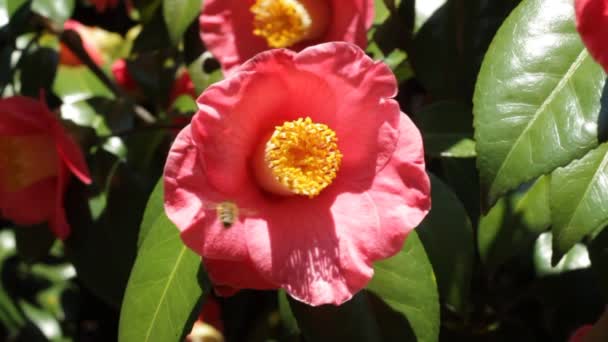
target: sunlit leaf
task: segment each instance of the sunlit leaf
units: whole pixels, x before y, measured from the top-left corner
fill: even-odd
[[[565,167],[556,169],[552,174],[550,191],[551,215],[553,225],[554,251],[559,258],[584,237],[589,234],[595,234],[606,226],[608,219],[608,143],[604,143],[594,150],[590,152],[581,159],[573,162]]]
[[[499,196],[525,182],[569,163],[597,145],[597,125],[602,90],[605,80],[605,74],[599,65],[595,63],[584,48],[575,27],[573,2],[569,0],[528,0],[523,2],[509,17],[498,32],[486,56],[478,78],[474,100],[474,108],[478,162],[483,190],[488,196],[489,204],[494,203]]]
[[[567,253],[559,261],[555,266],[552,266],[552,233],[547,232],[540,235],[537,240],[534,247],[534,263],[537,275],[542,276],[549,275],[586,268],[590,266],[589,254],[586,247],[581,244],[577,244]]]
[[[548,177],[541,177],[529,188],[500,199],[479,222],[478,239],[478,247],[480,256],[486,267],[493,269],[500,265],[513,256],[530,249],[537,237],[551,225],[551,214],[549,206],[549,187],[550,181]]]
[[[154,198],[149,201],[150,206],[146,210],[152,210],[156,217],[139,248],[137,258],[133,267],[122,305],[119,332],[119,342],[142,341],[181,341],[190,328],[188,324],[199,313],[195,311],[205,291],[199,279],[201,268],[201,258],[185,246],[181,240],[179,231],[167,217],[163,210],[158,210],[157,196],[162,199],[162,190],[154,191]],[[153,214],[146,213],[144,224],[149,225]]]

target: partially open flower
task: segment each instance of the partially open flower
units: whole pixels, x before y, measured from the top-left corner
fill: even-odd
[[[298,51],[308,46],[328,41],[344,41],[353,43],[365,49],[367,43],[366,34],[373,21],[374,11],[373,12],[374,1],[370,0],[207,0],[204,4],[204,9],[200,19],[201,37],[207,47],[220,62],[224,71],[229,72],[235,67],[260,52],[272,48],[288,48]]]
[[[397,90],[396,78],[385,64],[372,61],[357,45],[335,42],[309,47],[298,53],[282,48],[262,53],[245,63],[226,79],[209,87],[198,99],[199,110],[188,127],[180,132],[170,151],[164,172],[165,208],[169,217],[181,231],[183,242],[201,255],[218,294],[229,295],[242,288],[267,289],[283,288],[293,297],[313,305],[343,303],[364,287],[373,275],[372,262],[392,256],[400,250],[408,233],[423,219],[430,207],[429,182],[425,169],[420,133],[394,100]]]
[[[582,39],[591,55],[600,63],[606,72],[608,72],[608,48],[606,41],[608,34],[608,0],[575,0],[577,30],[579,31]]]
[[[65,132],[57,119],[48,109],[45,104],[29,98],[16,96],[0,100],[0,216],[21,225],[33,225],[48,221],[51,229],[56,236],[61,239],[67,238],[70,232],[70,228],[66,220],[63,203],[64,193],[71,173],[87,184],[91,182],[88,169],[81,152],[78,147]]]
[[[80,37],[83,48],[95,63],[96,64],[101,66],[103,64],[104,60],[99,48],[95,45],[95,41],[91,36],[94,29],[86,26],[75,20],[67,20],[64,24],[64,30],[74,30]],[[59,55],[60,64],[71,66],[76,66],[84,64],[66,45],[62,44],[61,43]]]

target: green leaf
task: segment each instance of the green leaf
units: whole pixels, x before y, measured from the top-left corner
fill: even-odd
[[[595,63],[583,46],[575,27],[573,2],[569,0],[526,0],[514,10],[497,33],[486,55],[478,77],[474,99],[474,107],[478,163],[482,186],[491,205],[501,195],[523,183],[568,163],[598,145],[597,126],[601,95],[606,76],[599,65]]]
[[[27,3],[27,0],[0,0],[0,27],[3,27],[9,23],[11,18],[16,11],[22,6]]]
[[[202,93],[207,87],[216,82],[221,80],[223,76],[221,69],[219,67],[219,63],[214,70],[207,70],[206,66],[213,61],[213,57],[210,52],[207,51],[202,54],[194,61],[188,66],[188,71],[191,78],[195,86],[197,93]]]
[[[413,26],[416,31],[409,54],[417,79],[435,99],[457,99],[470,102],[481,62],[494,34],[504,19],[519,0],[508,0],[492,1],[480,0],[452,1],[427,0],[425,1],[415,1],[416,7],[416,21]]]
[[[534,265],[538,276],[554,275],[569,271],[586,268],[590,267],[590,261],[587,249],[583,244],[577,244],[567,253],[558,259],[560,261],[554,266],[552,266],[552,259],[554,259],[552,249],[552,233],[546,232],[539,236],[534,246]]]
[[[553,223],[554,251],[556,257],[560,257],[585,236],[589,234],[597,234],[608,222],[608,185],[605,180],[608,175],[608,143],[604,143],[581,159],[573,162],[565,167],[556,169],[552,174],[550,192],[551,214]]]
[[[299,328],[307,341],[437,341],[439,332],[439,302],[433,270],[416,232],[411,232],[402,250],[393,257],[376,263],[374,267],[375,274],[366,290],[359,292],[349,301],[339,306],[326,305],[312,307],[289,298],[289,305],[293,314],[297,321],[297,326],[290,322],[290,330],[295,332]],[[283,305],[281,314],[288,323],[290,312],[284,312],[288,309]]]
[[[510,258],[522,252],[530,249],[537,237],[551,225],[551,212],[549,206],[549,177],[544,176],[540,178],[527,190],[515,193],[500,199],[479,222],[478,239],[478,247],[481,259],[487,268],[493,269],[502,264]]]
[[[122,306],[119,330],[119,342],[176,341],[182,340],[190,327],[188,323],[199,313],[194,310],[199,307],[204,291],[199,280],[201,269],[201,258],[185,246],[181,240],[179,231],[167,217],[163,210],[158,210],[157,196],[162,198],[162,191],[155,191],[146,211],[152,211],[157,217],[148,229],[146,237],[141,244],[129,281]],[[146,213],[144,224],[149,225],[153,214]]]
[[[175,46],[180,42],[182,36],[192,21],[200,15],[202,4],[202,0],[163,0],[163,16],[172,42]]]
[[[31,7],[32,11],[37,13],[52,20],[58,24],[62,26],[64,22],[71,17],[75,7],[75,0],[33,0]]]
[[[113,93],[98,79],[96,75],[85,66],[78,66],[74,67],[64,66],[59,66],[53,85],[53,90],[55,94],[61,98],[63,102],[69,104],[89,99],[95,97],[99,97],[113,99],[114,97]]]
[[[464,158],[475,157],[475,142],[471,139],[473,138],[472,117],[472,108],[460,102],[450,101],[441,101],[422,108],[415,116],[417,126],[421,129],[426,154],[435,157],[447,157]]]
[[[157,183],[148,200],[143,216],[140,228],[138,240],[138,248],[141,246],[145,238],[148,234],[154,225],[159,216],[159,212],[160,213],[164,212],[164,198],[163,181],[161,178]]]
[[[300,334],[300,330],[297,322],[291,310],[289,301],[288,296],[285,291],[281,289],[277,293],[278,297],[278,301],[279,313],[284,327],[288,336],[294,336]]]
[[[451,189],[438,178],[430,173],[433,204],[431,210],[427,216],[416,230],[426,250],[436,276],[441,300],[458,313],[462,314],[466,313],[470,293],[472,272],[474,256],[474,244],[473,233],[470,221],[464,207]]]
[[[439,333],[439,301],[436,282],[432,267],[422,244],[416,232],[412,231],[408,237],[402,250],[396,255],[391,258],[375,263],[374,268],[375,274],[367,289],[377,296],[393,310],[400,315],[407,321],[406,325],[399,328],[404,331],[411,330],[413,339],[420,342],[429,341],[437,341]],[[385,330],[381,324],[383,334],[391,334],[391,330]]]

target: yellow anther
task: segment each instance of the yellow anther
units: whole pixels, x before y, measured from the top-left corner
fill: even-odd
[[[275,48],[279,48],[288,47],[308,38],[311,31],[312,24],[312,19],[305,6],[296,0],[257,0],[250,10],[254,15],[254,28],[253,33],[258,36],[265,38],[269,46]]]
[[[312,197],[316,196],[335,179],[341,163],[342,155],[338,147],[336,133],[325,124],[315,123],[308,117],[286,122],[280,126],[276,127],[265,147],[264,161],[266,165],[273,175],[275,179],[292,193]]]
[[[57,175],[58,171],[58,156],[55,148],[54,143],[50,137],[41,135],[33,135],[29,136],[4,136],[0,137],[0,178],[0,188],[5,191],[12,192],[20,190],[43,179]]]

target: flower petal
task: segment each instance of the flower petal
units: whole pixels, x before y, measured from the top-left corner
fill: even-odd
[[[400,111],[398,103],[392,99],[397,94],[397,82],[391,70],[383,62],[375,62],[356,46],[348,43],[340,42],[331,42],[308,48],[297,54],[295,61],[297,68],[322,76],[339,101],[334,113],[322,115],[322,121],[336,131],[343,157],[340,177],[348,177],[369,179],[385,165],[394,151],[397,142]],[[323,93],[328,93],[323,89],[315,96],[324,100]]]
[[[181,231],[182,238],[187,245],[199,254],[212,258],[220,258],[226,260],[242,260],[248,258],[246,242],[248,236],[246,226],[247,221],[254,219],[245,217],[235,221],[231,228],[224,228],[217,218],[216,205],[223,201],[230,200],[240,206],[246,206],[248,202],[247,194],[243,193],[237,197],[227,198],[208,184],[206,174],[205,165],[200,162],[198,149],[191,137],[191,126],[187,126],[178,135],[169,153],[164,173],[165,209],[168,216]]]
[[[203,261],[207,272],[212,282],[220,295],[232,295],[239,289],[246,288],[262,290],[269,289],[276,289],[278,285],[269,282],[258,274],[255,268],[252,264],[250,260],[238,261],[234,261],[204,258]]]
[[[602,66],[607,73],[608,71],[608,48],[606,45],[606,37],[608,37],[608,1],[604,0],[576,0],[575,4],[577,28],[587,48],[591,54]]]
[[[52,215],[55,205],[55,193],[57,185],[57,178],[53,177],[44,179],[29,186],[21,190],[13,192],[3,192],[0,196],[0,210],[1,216],[10,220],[19,225],[32,225],[41,223],[49,219]]]
[[[41,115],[49,110],[38,101],[31,98],[20,96],[9,97],[0,101],[0,115],[2,116],[0,120],[0,135],[23,135],[34,134],[47,131],[50,123],[51,122],[45,114],[42,120]]]
[[[351,42],[359,46],[364,49],[367,45],[367,31],[372,25],[374,17],[374,1],[370,0],[353,0],[349,1],[339,0],[332,0],[332,12],[333,16],[328,31],[320,42],[342,41]]]
[[[253,34],[253,15],[249,8],[254,4],[255,0],[206,0],[204,4],[204,9],[199,19],[201,38],[209,51],[219,60],[223,71],[227,74],[244,61],[252,57],[259,52],[268,49],[268,45],[264,39]]]

